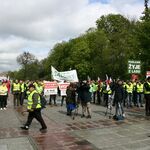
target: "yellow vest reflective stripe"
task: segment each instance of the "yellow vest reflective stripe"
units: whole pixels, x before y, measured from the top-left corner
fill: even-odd
[[[37,91],[35,90],[33,91],[32,91],[28,97],[28,102],[27,109],[32,109],[33,101],[33,94],[37,93]],[[38,96],[38,105],[37,103],[36,108],[41,108],[40,96]]]
[[[150,91],[146,91],[146,89],[144,89],[144,94],[150,94]],[[146,82],[148,85],[150,88],[150,83],[148,82]]]
[[[20,91],[20,84],[18,83],[19,84],[13,83],[13,91],[15,92],[16,91]]]
[[[139,85],[138,83],[137,88],[137,93],[142,93],[143,91],[143,84]]]
[[[1,85],[0,88],[0,95],[7,95],[8,90],[6,86]]]
[[[126,89],[128,93],[132,93],[133,91],[133,85],[131,83],[130,87],[127,83],[126,88],[128,89]]]

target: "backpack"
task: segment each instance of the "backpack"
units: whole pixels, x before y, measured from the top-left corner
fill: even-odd
[[[47,101],[44,96],[41,96],[41,109],[47,108],[46,107]]]

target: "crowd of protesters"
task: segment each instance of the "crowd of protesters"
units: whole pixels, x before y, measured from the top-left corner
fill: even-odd
[[[90,80],[86,81],[81,81],[78,83],[70,83],[70,84],[67,88],[66,92],[66,96],[62,96],[61,105],[62,107],[64,104],[64,99],[66,102],[66,107],[67,109],[66,114],[68,115],[72,115],[72,111],[78,108],[80,104],[82,108],[81,117],[85,117],[90,118],[92,117],[91,108],[91,103],[102,105],[108,108],[110,100],[112,101],[112,106],[115,106],[115,116],[119,115],[119,111],[121,110],[121,115],[125,118],[124,107],[128,109],[133,107],[144,107],[145,105],[145,112],[146,116],[150,116],[150,77],[148,77],[146,81],[142,82],[138,80],[132,81],[125,81],[121,80],[111,81],[113,80],[99,81]],[[21,106],[24,104],[24,100],[27,99],[30,94],[29,87],[32,83],[35,87],[35,89],[41,97],[44,93],[44,83],[41,81],[31,81],[15,80],[14,82],[10,83],[10,81],[2,81],[2,82],[0,86],[0,109],[2,110],[6,110],[7,106],[7,99],[10,92],[10,90],[13,95],[13,104],[14,108]],[[57,95],[50,95],[48,104],[52,106],[52,100],[54,101],[54,105],[58,106],[57,105]]]

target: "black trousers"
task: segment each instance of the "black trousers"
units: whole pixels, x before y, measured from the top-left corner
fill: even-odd
[[[52,98],[54,101],[54,105],[56,105],[56,95],[50,95],[49,102],[50,106],[52,103]]]
[[[21,92],[20,99],[20,105],[23,105],[25,97],[25,92]]]
[[[18,107],[20,104],[20,93],[14,93],[14,97],[13,102],[14,100],[14,106],[16,106],[16,102]]]
[[[30,112],[29,112],[27,121],[25,125],[26,126],[30,126],[32,122],[33,119],[35,118],[41,125],[43,129],[47,128],[47,127],[42,117],[41,113],[41,109],[36,109],[34,110]]]
[[[97,94],[96,90],[94,93],[93,91],[93,102],[95,105],[96,101],[96,92]]]
[[[0,108],[2,108],[6,107],[6,102],[7,104],[6,100],[7,102],[7,95],[0,95]]]
[[[101,104],[101,95],[100,91],[97,91],[97,98],[98,104]]]
[[[66,99],[66,96],[62,96],[61,102],[61,106],[63,106],[64,99]]]
[[[108,94],[106,93],[104,93],[104,97],[102,98],[104,98],[105,106],[109,107],[108,106]]]

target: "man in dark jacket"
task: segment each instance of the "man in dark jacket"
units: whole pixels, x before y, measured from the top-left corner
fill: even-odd
[[[80,86],[82,86],[80,88],[81,92],[80,90],[81,94],[80,92],[81,96],[80,94],[82,109],[82,116],[80,117],[85,117],[86,109],[88,114],[87,117],[87,118],[91,118],[91,108],[90,104],[91,100],[90,85],[91,84],[87,81],[83,81]]]
[[[120,116],[125,117],[123,106],[123,102],[125,94],[124,87],[123,89],[123,84],[121,80],[118,80],[115,86],[114,87],[113,92],[114,90],[114,104],[116,108],[115,116]]]

